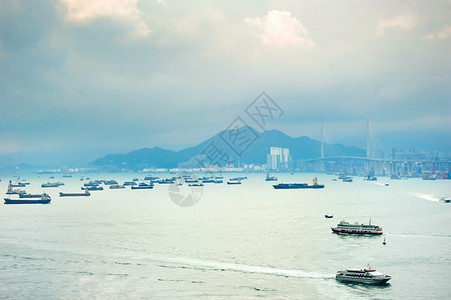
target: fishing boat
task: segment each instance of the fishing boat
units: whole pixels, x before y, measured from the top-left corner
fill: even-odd
[[[391,276],[377,271],[370,267],[362,269],[347,269],[343,271],[338,271],[336,274],[336,281],[349,282],[368,284],[384,284],[388,282],[391,278]]]
[[[350,223],[343,220],[339,223],[338,223],[336,228],[332,227],[331,229],[333,233],[343,234],[372,235],[379,235],[383,234],[383,232],[382,227],[376,225],[372,225],[371,222],[371,217],[368,225],[364,224],[360,224],[356,222],[354,224],[350,224]]]
[[[318,182],[316,176],[313,180],[313,184],[311,185],[306,184],[308,183],[281,183],[277,185],[273,185],[273,188],[276,189],[320,189],[326,187],[323,185],[318,184]]]
[[[32,199],[26,198],[18,199],[4,198],[4,204],[47,204],[51,202],[51,197],[48,195],[46,193],[44,197],[44,195],[39,199]]]
[[[333,215],[327,215],[326,213],[325,218],[333,218]]]

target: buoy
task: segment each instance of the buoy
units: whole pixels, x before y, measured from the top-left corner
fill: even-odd
[[[384,245],[386,245],[386,241],[384,236],[383,246]]]

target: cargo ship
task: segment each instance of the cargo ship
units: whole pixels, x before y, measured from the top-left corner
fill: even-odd
[[[308,183],[282,183],[275,185],[273,185],[274,189],[320,189],[325,187],[325,185],[319,184],[318,183],[317,178],[314,178],[313,180],[313,184],[311,185],[306,184]]]
[[[51,197],[48,195],[46,193],[44,197],[44,195],[39,199],[26,199],[22,198],[20,199],[16,199],[4,198],[4,204],[47,204],[51,202]]]

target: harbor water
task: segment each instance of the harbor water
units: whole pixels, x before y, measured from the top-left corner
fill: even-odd
[[[49,180],[48,175],[31,174],[23,177],[31,184],[25,188],[29,193],[47,192],[53,199],[48,205],[0,205],[0,299],[174,299],[178,298],[257,299],[449,299],[451,295],[450,275],[451,269],[451,204],[439,202],[440,197],[451,196],[451,180],[424,181],[420,179],[396,180],[381,178],[377,181],[366,181],[356,176],[353,182],[331,181],[337,176],[320,174],[272,174],[280,179],[276,182],[264,182],[265,174],[224,174],[224,184],[208,184],[194,191],[200,200],[194,206],[182,207],[174,204],[168,192],[170,185],[157,185],[151,190],[132,190],[128,187],[117,190],[92,191],[89,197],[58,197],[59,192],[81,192],[81,177],[63,178],[60,174]],[[364,268],[368,265],[393,277],[387,285],[376,286],[340,283],[335,280],[335,272],[348,268]],[[331,228],[344,219],[350,222],[368,223],[371,217],[371,223],[383,227],[384,234],[380,236],[353,236],[332,234]],[[310,182],[316,176],[320,184],[325,184],[325,189],[274,190],[271,185],[279,183]],[[148,174],[88,174],[93,179],[115,179],[120,183],[136,177],[142,178]],[[240,185],[226,185],[226,179],[237,176],[248,176]],[[66,184],[57,188],[41,188],[41,184],[49,181],[62,181]],[[0,189],[5,196],[9,178],[2,175]],[[183,185],[179,194],[194,192]],[[325,218],[325,214],[334,215],[331,219]]]

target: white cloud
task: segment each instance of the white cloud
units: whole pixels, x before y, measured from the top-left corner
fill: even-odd
[[[446,39],[451,38],[451,26],[443,30],[438,34],[438,38],[443,40]]]
[[[417,17],[408,14],[404,14],[392,18],[381,20],[378,22],[377,27],[377,35],[383,35],[387,33],[387,31],[407,31],[414,28],[418,23],[417,18]]]
[[[451,38],[451,26],[449,26],[441,29],[440,31],[432,33],[429,34],[424,37],[423,36],[423,40],[429,41],[442,40],[446,40]]]
[[[304,27],[301,21],[291,15],[291,13],[287,11],[282,11],[275,10],[271,11],[268,11],[267,15],[262,18],[245,18],[244,21],[247,25],[253,28],[250,32],[250,34],[257,36],[264,45],[288,46],[302,45],[303,46],[313,46],[314,43],[309,36],[309,32]]]
[[[141,14],[137,7],[138,0],[60,0],[67,7],[66,18],[69,22],[78,23],[86,23],[98,18],[102,18],[105,17],[130,23],[133,27],[132,36],[139,37],[147,37],[152,31],[141,18]]]

